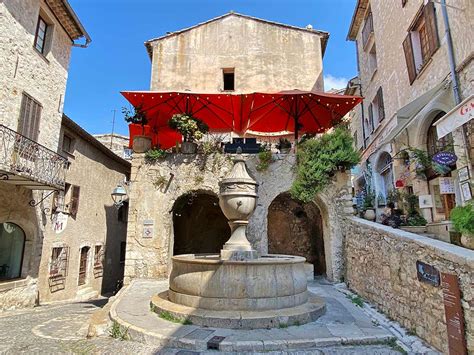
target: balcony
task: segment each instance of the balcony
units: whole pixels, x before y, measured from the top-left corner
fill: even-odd
[[[68,163],[68,160],[53,151],[22,135],[10,129],[3,125],[0,125],[0,180],[16,185],[38,190],[63,190],[65,185],[65,180]]]
[[[373,17],[371,11],[365,20],[364,26],[362,30],[362,44],[364,49],[368,48],[368,43],[372,40],[374,36]]]

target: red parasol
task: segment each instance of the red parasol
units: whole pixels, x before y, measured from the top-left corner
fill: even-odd
[[[295,132],[296,139],[298,132],[315,133],[321,133],[332,127],[341,121],[344,116],[354,107],[362,101],[361,97],[332,94],[317,92],[311,92],[294,90],[275,93],[255,93],[247,96],[242,109],[242,115],[243,115],[241,131],[251,131],[264,133],[277,132]]]

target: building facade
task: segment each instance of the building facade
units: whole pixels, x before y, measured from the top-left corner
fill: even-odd
[[[130,163],[112,152],[68,117],[63,115],[58,152],[69,160],[65,191],[60,191],[47,201],[46,222],[44,226],[44,235],[38,287],[40,303],[61,300],[84,300],[94,298],[100,295],[113,293],[120,287],[123,277],[128,207],[126,203],[117,209],[110,195],[116,186],[126,184],[129,179]]]
[[[189,91],[206,93],[233,92],[275,92],[294,89],[323,91],[322,60],[328,36],[325,32],[285,25],[234,13],[230,13],[201,24],[145,42],[152,61],[152,69],[150,91]],[[211,154],[170,154],[163,159],[150,164],[142,154],[133,153],[131,178],[130,203],[125,271],[125,284],[136,278],[165,278],[169,274],[172,255],[191,253],[218,253],[230,235],[230,228],[218,204],[219,182],[232,168],[232,155],[217,153]],[[249,154],[246,158],[249,172],[260,185],[258,204],[249,222],[248,237],[254,248],[261,254],[272,253],[304,255],[310,263],[311,274],[325,275],[332,280],[340,280],[343,274],[342,255],[343,236],[339,218],[352,212],[350,189],[345,175],[335,179],[334,184],[313,203],[304,204],[291,198],[288,193],[293,181],[296,160],[294,154],[275,154],[267,171],[258,171],[258,156]]]
[[[0,196],[1,202],[0,207],[0,309],[29,306],[39,301],[37,284],[46,219],[43,198],[55,190],[64,191],[67,166],[67,159],[56,153],[60,135],[63,105],[70,57],[73,46],[86,46],[91,39],[66,0],[5,0],[0,3],[0,26],[2,33],[0,40]]]
[[[93,135],[97,140],[107,147],[113,152],[120,157],[126,159],[131,159],[131,150],[129,147],[129,138],[130,137],[114,133],[107,134],[97,134]]]
[[[397,191],[418,197],[421,214],[432,227],[431,232],[449,241],[449,212],[455,205],[467,203],[469,196],[460,189],[465,184],[472,187],[473,138],[471,121],[441,137],[434,124],[452,110],[461,108],[458,103],[473,94],[474,67],[472,63],[474,46],[469,36],[473,29],[472,14],[474,10],[474,4],[467,0],[441,2],[405,0],[395,3],[377,0],[359,0],[356,5],[348,36],[349,40],[355,41],[358,61],[358,83],[349,83],[348,87],[357,87],[364,98],[362,109],[354,118],[352,128],[362,152],[362,161],[355,182],[356,190],[372,190],[375,194],[375,202],[378,216],[390,200],[397,200]],[[445,165],[436,162],[440,154],[458,159]],[[456,81],[451,77],[450,54],[453,50]],[[458,178],[461,169],[470,171],[470,179]],[[443,17],[444,8],[449,18],[449,29]],[[460,99],[456,99],[453,88],[458,86]]]

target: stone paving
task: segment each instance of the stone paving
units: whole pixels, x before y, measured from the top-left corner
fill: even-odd
[[[92,313],[102,307],[106,300],[89,302],[50,305],[0,313],[0,354],[136,354],[162,354],[166,355],[177,354],[183,355],[190,354],[214,354],[218,351],[195,351],[143,343],[138,337],[128,341],[121,341],[108,336],[86,339],[89,318]],[[336,294],[333,301],[328,302],[328,314],[322,317],[319,321],[328,324],[332,318],[333,324],[327,328],[329,333],[334,335],[344,331],[350,331],[357,335],[359,328],[365,331],[372,327],[366,327],[372,322],[368,316],[362,317],[364,312],[355,305],[333,286],[319,285],[316,289],[312,283],[310,290],[322,293],[327,292]],[[321,343],[312,348],[278,351],[265,351],[265,354],[399,354],[400,348],[394,348],[393,344],[329,345],[325,346]],[[176,325],[172,323],[163,321],[167,326],[192,327],[193,330],[184,334],[191,341],[207,335],[211,328],[195,332],[200,327]],[[289,334],[293,333],[301,326],[278,329]],[[140,305],[136,299],[134,315],[141,315]],[[260,353],[249,349],[248,351],[230,352],[225,353]],[[248,345],[252,345],[252,335],[248,333]],[[140,326],[147,326],[146,320]],[[346,329],[343,322],[348,322]],[[161,321],[157,316],[147,312]],[[320,335],[325,332],[321,328]],[[135,285],[145,286],[139,283]],[[379,328],[373,324],[373,328]]]

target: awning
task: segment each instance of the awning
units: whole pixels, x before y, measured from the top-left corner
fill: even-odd
[[[438,93],[444,90],[446,85],[446,81],[444,79],[443,81],[414,100],[397,111],[396,117],[397,123],[396,125],[384,139],[382,145],[392,142],[416,117],[419,112],[431,101],[438,95]]]
[[[467,98],[445,115],[432,125],[436,126],[438,138],[439,139],[445,136],[461,126],[474,118],[474,94]]]

